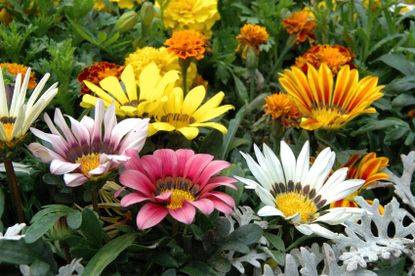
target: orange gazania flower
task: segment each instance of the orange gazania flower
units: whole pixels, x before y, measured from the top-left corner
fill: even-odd
[[[271,116],[273,120],[280,120],[284,127],[288,128],[289,127],[298,125],[297,121],[301,116],[301,114],[296,106],[286,94],[281,94],[276,93],[266,97],[265,102],[264,109],[265,113]]]
[[[378,84],[378,77],[374,76],[367,76],[360,80],[358,70],[352,69],[347,65],[342,66],[335,78],[327,64],[324,63],[317,69],[309,63],[307,74],[297,67],[294,66],[280,74],[279,82],[296,104],[300,111],[305,117],[303,118],[300,126],[305,129],[310,130],[315,130],[320,128],[327,129],[337,129],[356,117],[364,113],[372,113],[376,111],[374,107],[369,107],[373,102],[384,95],[380,91],[384,86]]]
[[[193,30],[185,30],[179,31],[174,32],[171,38],[165,41],[165,45],[169,47],[168,50],[176,54],[180,59],[194,58],[198,60],[202,59],[206,50],[207,40],[205,36],[198,32]]]
[[[314,15],[310,11],[304,10],[293,12],[291,16],[287,17],[283,20],[283,26],[289,34],[293,34],[296,35],[296,40],[297,44],[301,43],[308,39],[311,44],[314,40],[314,26],[315,28]]]
[[[373,187],[376,182],[380,180],[384,180],[389,178],[389,174],[382,172],[388,165],[389,159],[385,157],[376,157],[376,153],[371,152],[362,157],[357,154],[352,155],[348,161],[342,166],[350,168],[347,172],[347,179],[364,179],[365,181],[361,188],[352,194],[345,198],[341,200],[335,202],[331,204],[330,208],[337,207],[358,207],[357,203],[354,201],[354,197],[358,195],[365,189]],[[383,213],[383,207],[379,206],[381,213]],[[368,202],[372,204],[372,200],[367,200]]]
[[[98,85],[100,81],[109,76],[114,76],[119,78],[124,68],[124,66],[114,64],[109,62],[101,61],[83,69],[83,70],[78,76],[78,81],[82,84],[81,89],[81,94],[93,94],[91,90],[85,85],[84,81],[88,81],[96,85]]]
[[[248,49],[253,48],[258,56],[259,54],[259,45],[264,44],[268,41],[269,36],[265,28],[261,26],[250,24],[245,24],[240,30],[240,32],[236,39],[240,42],[239,43],[236,51],[239,51],[242,47],[242,58],[246,59]]]
[[[306,74],[307,70],[307,63],[311,64],[318,69],[322,63],[326,63],[334,74],[337,74],[341,66],[348,64],[351,68],[355,68],[354,64],[350,61],[355,57],[353,53],[347,48],[343,46],[339,45],[335,45],[319,44],[309,49],[305,54],[301,56],[296,58],[295,66],[300,67]]]
[[[5,68],[7,72],[8,73],[14,76],[17,76],[19,73],[24,77],[26,73],[28,68],[25,66],[20,64],[12,63],[0,63],[0,68],[4,69]],[[30,76],[27,89],[32,89],[36,87],[37,84],[36,79],[36,78],[33,71],[30,74]]]

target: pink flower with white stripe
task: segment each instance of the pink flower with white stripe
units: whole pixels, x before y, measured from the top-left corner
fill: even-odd
[[[106,175],[111,171],[118,168],[120,164],[126,162],[129,158],[126,154],[126,150],[131,150],[140,151],[144,145],[147,133],[149,119],[129,118],[117,123],[114,103],[105,111],[103,102],[100,99],[95,106],[95,118],[84,116],[79,122],[70,116],[66,116],[70,121],[70,128],[59,108],[55,110],[54,123],[45,112],[44,119],[49,128],[52,133],[47,133],[31,127],[31,132],[39,138],[47,142],[47,147],[38,143],[30,143],[29,148],[34,155],[44,163],[50,163],[50,170],[52,174],[59,175],[64,175],[65,184],[70,187],[79,186],[90,180],[95,180]]]
[[[195,154],[192,150],[180,149],[176,151],[169,149],[161,149],[156,151],[151,155],[146,155],[140,158],[136,153],[131,153],[131,159],[124,164],[126,169],[120,176],[120,183],[134,191],[123,197],[121,201],[121,206],[126,207],[140,202],[147,201],[138,212],[136,220],[138,228],[142,230],[149,228],[161,222],[168,214],[177,220],[185,224],[192,224],[197,209],[207,216],[216,209],[226,214],[232,213],[235,203],[233,198],[227,194],[214,190],[218,187],[225,186],[236,189],[232,183],[236,180],[225,176],[215,176],[221,171],[231,165],[227,161],[213,160],[213,156],[208,154]]]

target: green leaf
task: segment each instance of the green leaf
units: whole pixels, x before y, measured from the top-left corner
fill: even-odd
[[[88,208],[85,208],[82,213],[82,221],[81,230],[82,232],[87,238],[91,243],[98,247],[102,242],[104,237],[104,233],[99,221],[97,217],[93,211]]]
[[[177,274],[177,270],[173,268],[169,268],[171,269],[168,269],[161,274],[161,276],[176,276]]]
[[[4,194],[1,188],[0,191],[0,221],[2,216],[3,215],[5,202]]]
[[[179,265],[177,261],[169,253],[165,252],[159,252],[155,251],[152,255],[151,253],[151,261],[160,265],[164,267],[172,267],[176,268],[180,266]]]
[[[249,98],[248,91],[246,87],[240,79],[234,74],[233,75],[232,73],[235,84],[237,94],[240,99],[243,103],[247,103],[249,102]]]
[[[107,38],[107,33],[101,31],[101,32],[98,33],[97,40],[96,42],[99,44],[103,43]]]
[[[180,271],[189,275],[192,276],[204,275],[209,276],[214,276],[218,275],[212,268],[205,263],[203,262],[198,261],[194,261],[182,268]]]
[[[393,127],[404,126],[409,127],[407,123],[397,118],[390,117],[383,120],[376,120],[371,121],[363,126],[357,130],[352,132],[351,135],[354,136],[371,131],[377,130],[381,130],[389,127]]]
[[[229,235],[229,241],[236,241],[241,242],[247,245],[250,245],[258,241],[261,237],[263,233],[263,231],[261,227],[256,224],[251,223],[251,224],[244,225],[238,228]]]
[[[409,94],[400,94],[400,95],[393,99],[392,104],[393,106],[398,107],[404,107],[410,105],[414,105],[415,103],[415,97]]]
[[[5,240],[0,240],[0,247],[1,251],[0,258],[0,263],[4,262],[7,263],[20,265],[18,264],[30,264],[36,260],[36,256],[31,250],[29,245],[22,240],[17,241]]]
[[[74,210],[68,214],[66,219],[67,221],[68,226],[73,229],[77,229],[81,226],[82,222],[82,214],[78,210]]]
[[[403,74],[407,76],[410,76],[415,74],[415,67],[414,63],[409,60],[404,56],[399,54],[394,54],[390,53],[382,56],[378,59],[387,65],[399,71]]]
[[[275,249],[277,249],[281,251],[285,251],[285,245],[282,239],[279,237],[273,234],[269,233],[264,233],[264,235],[269,242],[273,245]]]
[[[243,106],[237,113],[234,119],[231,120],[228,127],[228,131],[226,135],[225,135],[223,139],[222,150],[222,154],[220,159],[226,159],[226,157],[230,151],[230,147],[231,143],[232,142],[242,120],[245,115],[246,110],[246,106]]]
[[[226,243],[222,246],[222,250],[236,251],[241,253],[246,254],[249,252],[249,247],[243,243],[241,242],[235,241],[231,241]]]
[[[132,244],[135,240],[137,233],[129,233],[114,239],[101,248],[93,258],[89,262],[84,271],[83,275],[100,275],[108,265],[116,259],[119,255],[122,252]]]

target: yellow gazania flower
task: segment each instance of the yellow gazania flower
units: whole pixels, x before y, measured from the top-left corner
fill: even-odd
[[[154,134],[159,131],[177,131],[184,135],[189,140],[194,139],[199,133],[198,127],[206,127],[216,129],[226,135],[227,129],[221,124],[209,121],[215,118],[234,108],[232,105],[227,105],[219,106],[224,97],[224,92],[219,92],[205,103],[201,105],[207,92],[203,86],[197,86],[188,92],[185,98],[183,100],[183,90],[177,86],[169,96],[167,101],[160,110],[160,111],[155,117],[155,122],[149,126],[149,136]]]
[[[164,11],[164,23],[165,27],[173,31],[186,30],[194,30],[203,33],[208,39],[212,34],[211,29],[215,22],[220,19],[220,16],[217,8],[218,2],[217,0],[170,0]],[[156,6],[160,8],[160,1],[156,0]]]
[[[129,65],[125,68],[121,75],[122,87],[117,77],[110,76],[100,81],[100,87],[86,80],[85,83],[90,90],[94,92],[96,96],[87,94],[83,96],[81,106],[85,108],[89,108],[94,106],[99,98],[103,100],[106,107],[110,106],[114,101],[117,115],[124,117],[126,116],[133,117],[151,117],[163,102],[167,101],[166,93],[173,89],[174,85],[178,78],[178,72],[173,70],[169,71],[163,76],[160,75],[158,67],[153,62],[143,69],[138,81],[139,91],[137,89],[137,84],[134,73],[133,67]]]
[[[279,82],[296,103],[300,111],[307,118],[303,118],[300,127],[309,130],[314,130],[319,128],[330,129],[335,129],[339,128],[354,118],[364,113],[372,113],[376,111],[375,108],[368,108],[373,102],[384,95],[379,91],[385,86],[381,85],[377,85],[378,77],[372,76],[367,76],[359,81],[359,72],[355,69],[350,69],[348,65],[342,67],[338,73],[335,81],[333,75],[329,67],[323,63],[318,70],[309,63],[307,75],[300,69],[294,66],[280,74]]]
[[[173,53],[168,51],[166,47],[155,48],[153,47],[145,47],[141,48],[138,48],[133,52],[128,55],[125,59],[125,65],[131,64],[133,67],[136,79],[139,79],[140,74],[147,65],[153,62],[156,64],[160,71],[161,76],[165,74],[171,70],[175,70],[179,71],[179,76],[181,75],[180,71],[181,69],[178,60],[177,56]],[[187,73],[187,86],[190,87],[197,74],[197,69],[196,64],[192,63],[189,67]],[[182,82],[181,78],[176,82],[177,86],[181,86]]]

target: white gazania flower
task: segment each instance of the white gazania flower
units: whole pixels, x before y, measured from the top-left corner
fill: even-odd
[[[248,154],[241,153],[245,159],[250,170],[257,181],[236,176],[238,180],[245,184],[247,189],[254,189],[265,206],[258,211],[259,216],[280,216],[289,221],[303,234],[308,235],[314,233],[327,238],[333,237],[335,233],[317,224],[321,222],[333,225],[339,224],[352,217],[360,216],[361,212],[360,208],[334,208],[323,210],[330,203],[346,197],[361,187],[365,180],[359,179],[346,180],[348,167],[339,169],[330,175],[335,159],[335,153],[329,148],[324,149],[317,157],[311,167],[309,160],[309,145],[308,140],[304,145],[297,159],[291,149],[285,142],[281,141],[280,160],[268,146],[263,145],[263,152],[254,144],[254,148],[257,162]]]
[[[79,186],[90,180],[94,180],[106,175],[112,170],[118,168],[120,164],[130,159],[126,154],[126,150],[133,150],[137,151],[141,150],[144,145],[148,127],[148,119],[129,118],[124,120],[117,124],[114,104],[110,105],[107,111],[104,110],[104,104],[102,100],[98,100],[95,109],[95,119],[84,116],[80,122],[67,115],[71,123],[69,127],[60,110],[56,109],[53,123],[49,116],[45,112],[44,119],[52,133],[45,133],[32,127],[30,132],[50,145],[44,146],[38,143],[29,144],[29,148],[34,155],[42,161],[46,163],[50,163],[50,170],[52,174],[59,175],[64,175],[64,180],[66,185],[72,187]]]
[[[50,75],[49,73],[45,74],[44,76],[35,88],[26,102],[27,89],[30,77],[30,68],[28,68],[22,83],[22,78],[21,74],[18,74],[15,81],[14,86],[5,88],[3,79],[3,75],[0,67],[0,148],[5,147],[12,148],[18,140],[25,135],[32,124],[55,96],[58,91],[56,83],[49,87],[46,92],[41,95],[41,93]]]
[[[21,224],[16,224],[13,226],[8,228],[5,233],[3,237],[3,235],[4,234],[0,233],[0,240],[19,240],[25,236],[26,235],[20,235],[20,233],[26,225],[25,223],[19,223]]]

